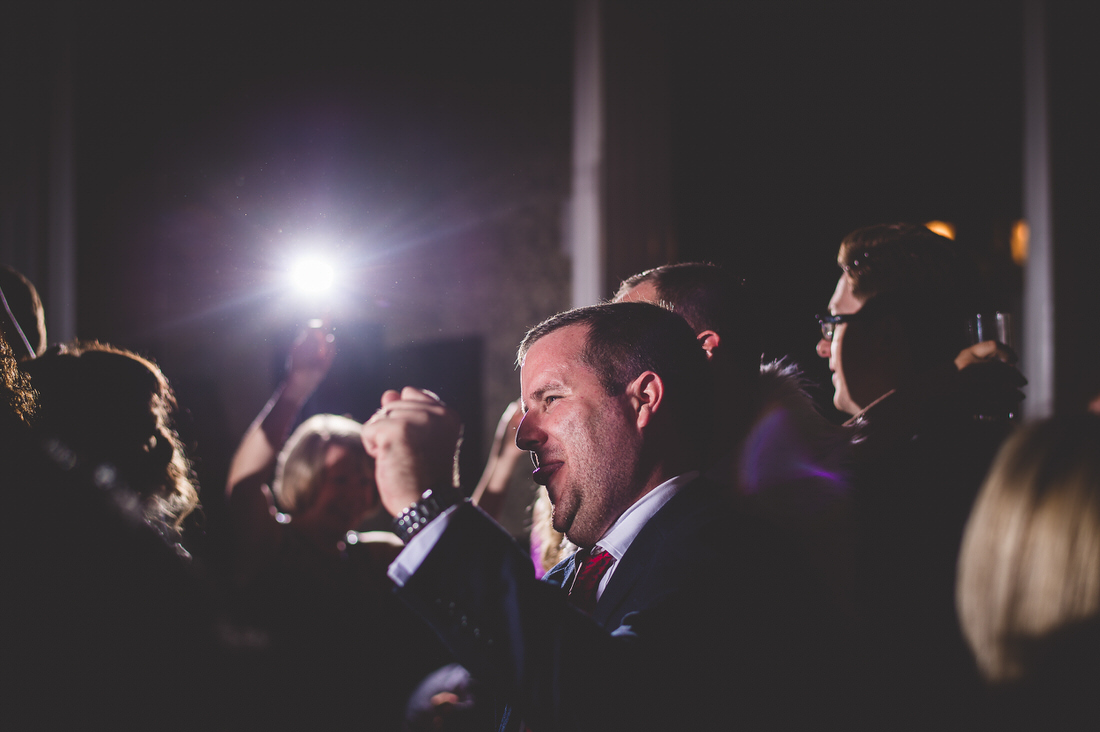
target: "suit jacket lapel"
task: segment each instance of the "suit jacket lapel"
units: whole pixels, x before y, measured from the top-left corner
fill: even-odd
[[[647,575],[650,569],[659,558],[665,546],[667,532],[674,526],[700,509],[706,502],[705,497],[711,487],[705,480],[698,479],[683,488],[654,516],[646,524],[635,538],[617,567],[597,605],[593,617],[601,626],[613,631],[620,622],[624,613],[619,612],[637,582]]]
[[[681,489],[641,530],[616,568],[607,587],[598,602],[593,618],[603,627],[613,630],[608,621],[613,620],[616,627],[621,617],[616,615],[638,581],[646,575],[649,569],[660,556],[668,528],[676,525],[707,503],[706,494],[713,491],[713,486],[704,479],[698,479]],[[562,560],[543,576],[543,581],[567,589],[576,570],[576,557],[574,553]]]
[[[660,520],[668,507],[667,503],[646,525],[633,541],[614,572],[598,602],[593,617],[603,627],[613,630],[609,625],[609,621],[627,598],[639,580],[644,576],[657,558],[664,543],[664,529],[665,521]]]

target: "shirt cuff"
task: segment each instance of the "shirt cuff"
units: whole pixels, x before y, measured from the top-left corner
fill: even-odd
[[[403,587],[424,561],[448,526],[451,515],[461,503],[449,507],[435,519],[431,521],[426,525],[410,540],[388,568],[387,573],[390,579],[399,587]]]

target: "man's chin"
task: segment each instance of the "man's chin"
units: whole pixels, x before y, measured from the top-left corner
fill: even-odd
[[[591,526],[585,526],[583,520],[579,525],[576,521],[570,520],[567,525],[556,523],[554,524],[555,530],[564,535],[567,540],[576,546],[584,549],[588,549],[598,541],[601,535],[596,535]]]
[[[560,519],[556,511],[552,515],[551,525],[555,531],[561,534],[567,534],[573,522]]]
[[[833,400],[834,407],[841,412],[853,416],[861,410],[847,397],[838,393]]]
[[[837,384],[836,374],[834,372],[833,377],[833,384],[834,392],[832,400],[832,404],[837,410],[848,413],[847,405],[848,401],[846,392],[841,389]]]

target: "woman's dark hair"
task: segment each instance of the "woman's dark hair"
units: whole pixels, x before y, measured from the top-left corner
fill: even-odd
[[[130,351],[97,342],[76,342],[49,349],[45,354],[22,365],[39,396],[39,408],[34,428],[40,442],[54,453],[68,456],[67,461],[91,471],[103,480],[108,473],[140,496],[145,518],[178,529],[183,519],[198,506],[198,493],[192,477],[192,471],[172,421],[177,402],[165,376],[153,362]]]
[[[12,350],[2,335],[0,335],[0,409],[3,413],[0,417],[0,422],[3,426],[0,438],[9,439],[13,432],[28,428],[35,410],[35,395],[29,379],[19,368]]]

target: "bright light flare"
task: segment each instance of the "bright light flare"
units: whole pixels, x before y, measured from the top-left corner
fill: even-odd
[[[925,223],[925,227],[936,233],[941,235],[949,239],[954,240],[956,236],[956,229],[955,225],[949,222],[938,220],[934,220]]]
[[[291,268],[290,273],[291,282],[297,291],[306,295],[318,295],[328,292],[334,284],[336,275],[335,269],[331,263],[322,259],[314,257],[299,259]]]

